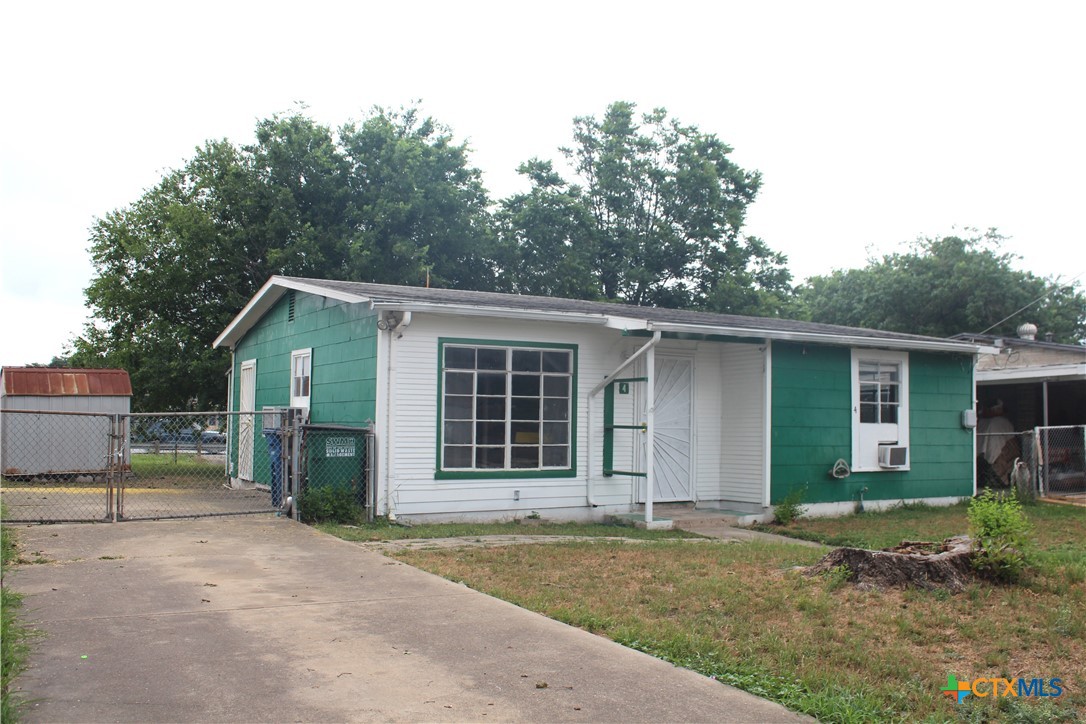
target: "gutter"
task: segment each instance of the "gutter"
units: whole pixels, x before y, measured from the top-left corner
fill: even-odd
[[[713,333],[730,336],[760,337],[773,340],[814,343],[841,346],[922,351],[951,352],[966,354],[997,354],[999,348],[950,340],[944,341],[933,339],[902,339],[810,332],[792,332],[754,328],[732,327],[716,327],[709,325],[696,325],[673,323],[654,323],[653,328],[661,331],[700,334]]]
[[[603,325],[607,324],[609,318],[605,315],[567,312],[526,310],[514,308],[494,307],[465,306],[441,303],[411,302],[407,303],[390,301],[371,301],[371,307],[376,310],[401,310],[408,314],[413,311],[422,312],[430,312],[447,315],[497,317],[559,323],[567,322]]]
[[[594,445],[592,403],[593,399],[616,377],[640,357],[654,347],[661,341],[662,331],[656,330],[650,340],[622,363],[591,390],[587,397],[587,407],[588,429],[587,439],[588,447],[586,458],[586,490],[587,504],[592,507],[598,507],[599,503],[595,500],[593,492],[593,465],[592,467]]]

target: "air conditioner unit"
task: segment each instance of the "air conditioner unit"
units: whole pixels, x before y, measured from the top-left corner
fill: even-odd
[[[907,466],[908,462],[908,448],[905,446],[889,445],[879,445],[878,450],[878,462],[880,467],[885,468],[899,468]]]

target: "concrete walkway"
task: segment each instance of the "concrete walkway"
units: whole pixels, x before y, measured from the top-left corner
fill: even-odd
[[[760,722],[801,720],[783,708],[714,681],[423,572],[290,521],[263,516],[195,520],[18,527],[22,557],[52,562],[17,566],[4,583],[26,594],[23,618],[45,632],[15,688],[32,702],[24,718],[29,722],[90,721],[487,721]]]

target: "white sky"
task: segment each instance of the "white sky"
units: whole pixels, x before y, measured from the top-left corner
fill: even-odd
[[[795,280],[853,266],[917,237],[969,227],[996,227],[1012,239],[1005,249],[1023,256],[1019,268],[1067,280],[1086,270],[1082,216],[1086,185],[1086,2],[715,2],[423,2],[401,3],[325,2],[8,2],[0,13],[0,61],[4,109],[0,117],[0,364],[47,362],[80,330],[87,316],[82,294],[93,272],[86,251],[93,219],[132,202],[210,137],[250,143],[255,122],[304,101],[317,121],[337,126],[377,104],[394,108],[420,98],[424,109],[469,142],[494,199],[521,189],[515,166],[533,156],[557,159],[557,146],[570,143],[573,116],[600,113],[614,100],[634,100],[645,110],[657,106],[734,146],[734,161],[764,174],[763,190],[750,211],[747,230],[788,255]]]

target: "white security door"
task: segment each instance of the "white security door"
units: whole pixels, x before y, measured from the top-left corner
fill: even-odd
[[[255,418],[254,412],[255,404],[255,374],[256,360],[250,360],[242,363],[240,374],[240,397],[239,404],[241,413],[238,417],[238,478],[247,481],[253,481]]]
[[[654,441],[654,502],[676,502],[693,500],[692,461],[693,363],[691,359],[657,355],[655,365],[655,399],[656,403]]]

